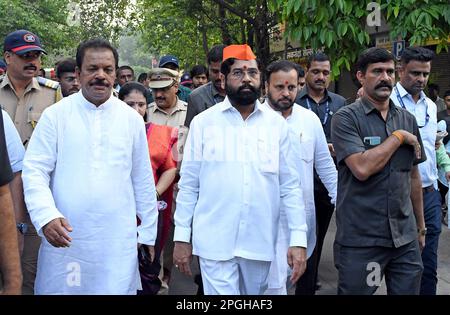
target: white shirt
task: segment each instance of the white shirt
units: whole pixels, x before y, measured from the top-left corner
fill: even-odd
[[[331,202],[335,204],[337,189],[337,171],[329,150],[325,135],[320,120],[317,115],[313,112],[304,108],[298,104],[294,104],[292,108],[292,114],[286,118],[289,128],[289,135],[290,141],[294,154],[297,173],[300,179],[300,183],[303,194],[305,204],[306,220],[308,228],[307,238],[308,242],[307,249],[307,257],[310,257],[316,245],[316,221],[314,197],[314,168],[315,168],[321,180],[327,189],[331,198]],[[289,267],[286,260],[286,253],[288,246],[288,241],[286,237],[287,224],[286,217],[282,212],[280,220],[280,229],[277,241],[277,260],[272,263],[269,275],[269,288],[282,288],[282,292],[285,294],[288,269]],[[275,112],[281,115],[281,112],[277,111]],[[266,107],[270,108],[269,103]]]
[[[13,173],[18,172],[22,170],[22,166],[25,150],[20,137],[17,130],[14,125],[10,117],[6,111],[2,110],[3,122],[7,149],[10,162]]]
[[[427,187],[433,184],[435,189],[437,189],[437,182],[438,174],[436,162],[435,142],[437,130],[437,109],[436,104],[421,91],[419,100],[416,104],[412,97],[398,81],[390,97],[393,102],[399,107],[403,107],[399,99],[400,98],[408,111],[415,116],[418,126],[425,126],[419,129],[423,144],[427,159],[418,165],[422,181],[422,187]],[[429,117],[428,123],[426,121],[427,112]]]
[[[226,97],[224,101],[198,115],[193,119],[187,141],[181,172],[175,217],[175,241],[190,242],[192,232],[193,254],[210,260],[229,260],[235,257],[265,261],[273,261],[280,209],[285,211],[289,225],[290,246],[306,247],[307,243],[306,236],[307,228],[301,191],[294,166],[288,135],[288,127],[284,119],[257,101],[253,112],[245,121]]]
[[[140,282],[137,266],[137,242],[153,245],[155,241],[157,217],[155,190],[143,120],[138,113],[114,96],[98,107],[86,100],[80,91],[47,108],[44,112],[32,136],[24,159],[23,178],[26,203],[33,223],[41,237],[42,227],[55,218],[65,217],[73,229],[71,246],[67,248],[55,248],[43,238],[39,254],[35,293],[40,294],[135,294]],[[136,215],[141,219],[142,223],[137,228]]]
[[[316,225],[314,195],[314,168],[315,168],[322,182],[327,189],[331,198],[331,202],[335,204],[337,189],[337,171],[329,150],[325,135],[320,120],[317,115],[313,112],[304,108],[298,104],[294,104],[292,113],[286,120],[289,126],[289,134],[291,143],[294,153],[296,166],[305,202],[305,207],[308,229],[308,257],[312,254],[316,240]]]

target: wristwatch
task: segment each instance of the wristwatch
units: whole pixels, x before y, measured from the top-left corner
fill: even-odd
[[[417,230],[419,235],[424,236],[427,234],[427,229],[426,227],[422,229],[419,229]]]
[[[28,224],[21,222],[16,224],[17,229],[22,235],[26,233],[28,229]]]

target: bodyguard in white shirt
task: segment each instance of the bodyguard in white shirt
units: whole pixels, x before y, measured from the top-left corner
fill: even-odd
[[[289,126],[289,134],[291,146],[295,157],[296,170],[299,177],[305,203],[306,220],[308,228],[307,239],[307,257],[310,257],[315,247],[316,239],[316,220],[315,215],[313,170],[315,169],[328,191],[333,204],[335,203],[337,186],[337,171],[331,156],[321,122],[315,113],[294,103],[297,92],[297,72],[295,64],[286,60],[281,60],[270,64],[266,70],[267,105],[285,118]],[[269,275],[269,284],[266,294],[273,294],[287,295],[286,287],[288,271],[285,255],[289,246],[288,241],[288,226],[285,213],[281,211],[280,216],[280,221],[277,241],[276,258],[272,263]]]
[[[418,165],[422,183],[424,213],[426,228],[426,241],[425,246],[422,252],[422,258],[424,269],[422,276],[420,294],[423,295],[435,295],[437,284],[437,254],[439,237],[441,230],[441,198],[437,186],[438,173],[436,161],[436,156],[435,145],[437,129],[437,108],[435,103],[424,94],[423,90],[427,83],[431,69],[431,62],[433,58],[433,52],[425,48],[419,47],[407,47],[403,53],[401,59],[401,66],[399,70],[400,81],[395,86],[390,98],[397,105],[407,110],[415,116],[422,140],[427,159]]]
[[[193,254],[199,256],[205,294],[249,294],[254,295],[263,294],[267,287],[267,281],[270,264],[275,258],[275,247],[280,211],[285,213],[289,228],[289,248],[285,257],[293,270],[291,280],[294,284],[306,269],[307,228],[302,195],[289,141],[288,127],[283,118],[259,102],[260,74],[254,54],[248,45],[229,45],[224,50],[221,70],[225,77],[227,96],[224,101],[196,116],[192,122],[185,149],[175,215],[175,240],[174,262],[181,272],[191,275],[190,262]]]
[[[77,75],[82,87],[81,91],[65,98],[44,111],[30,141],[24,160],[23,178],[26,202],[33,223],[39,235],[43,238],[39,252],[37,276],[35,287],[35,294],[135,294],[141,287],[138,270],[137,243],[145,244],[153,257],[157,221],[156,196],[144,124],[141,116],[128,105],[111,95],[114,82],[118,57],[117,51],[107,41],[95,39],[81,43],[77,50]],[[140,218],[141,224],[137,227],[136,216]]]

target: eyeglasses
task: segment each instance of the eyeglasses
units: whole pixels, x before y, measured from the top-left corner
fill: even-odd
[[[241,80],[245,77],[244,76],[246,72],[250,78],[255,79],[257,78],[260,73],[257,69],[249,69],[246,71],[245,71],[241,69],[233,69],[235,70],[231,71],[231,76],[235,78],[236,79]]]

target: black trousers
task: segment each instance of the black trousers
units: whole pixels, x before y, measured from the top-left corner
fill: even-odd
[[[437,183],[438,181],[439,194],[440,192],[442,204],[445,204],[445,197],[449,189],[449,188],[444,185],[438,180]]]
[[[420,252],[418,242],[415,240],[398,248],[393,248],[376,246],[366,247],[349,247],[334,243],[334,259],[335,265],[338,270],[338,295],[370,295],[374,294],[381,284],[383,276],[385,280],[388,295],[418,295],[419,291],[423,266]]]
[[[323,244],[335,206],[332,203],[327,190],[320,180],[314,180],[314,195],[316,218],[316,231],[317,239],[315,248],[311,256],[307,261],[307,267],[305,272],[297,282],[295,293],[297,295],[314,295],[316,290],[316,285],[320,260]]]

